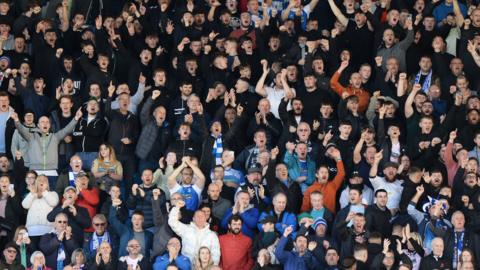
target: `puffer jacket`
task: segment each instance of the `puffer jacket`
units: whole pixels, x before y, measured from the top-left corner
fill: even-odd
[[[202,229],[198,228],[193,222],[188,225],[184,224],[179,221],[179,207],[174,207],[171,211],[169,215],[168,223],[174,232],[182,238],[182,253],[189,258],[192,263],[194,263],[197,254],[200,247],[205,246],[210,249],[212,258],[215,265],[218,265],[220,261],[220,246],[218,238],[215,232],[211,231],[208,226]]]
[[[40,236],[47,233],[51,232],[53,228],[53,223],[48,221],[47,216],[50,211],[58,204],[59,200],[58,194],[53,191],[46,191],[42,194],[42,198],[38,198],[36,194],[30,193],[23,199],[22,204],[23,208],[28,210],[26,222],[26,226],[31,236]]]
[[[166,150],[171,136],[170,127],[168,126],[168,122],[164,121],[161,127],[158,126],[155,119],[150,112],[150,108],[152,107],[153,101],[150,97],[145,103],[142,109],[140,116],[141,123],[143,127],[142,131],[140,135],[138,143],[136,147],[135,153],[139,158],[144,159],[148,158],[149,154],[151,154],[153,147],[157,147],[159,146],[161,147],[154,152],[161,155]],[[155,156],[151,158],[158,160],[160,156]]]
[[[38,129],[30,129],[24,126],[19,122],[15,122],[15,126],[23,138],[29,142],[29,148],[28,155],[30,162],[30,169],[35,170],[56,170],[58,166],[58,145],[66,135],[72,133],[77,123],[76,119],[72,119],[66,127],[54,133],[43,134]]]

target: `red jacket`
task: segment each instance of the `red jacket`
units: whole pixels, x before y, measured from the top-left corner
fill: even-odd
[[[95,216],[97,212],[96,209],[99,203],[99,190],[96,186],[91,188],[82,190],[78,196],[76,203],[77,205],[85,208],[88,212],[91,219]],[[95,230],[91,227],[85,229],[85,232],[92,232]]]
[[[237,235],[231,233],[219,236],[219,240],[221,252],[220,267],[224,270],[250,270],[254,266],[254,262],[252,256],[252,242],[251,238],[241,233]]]

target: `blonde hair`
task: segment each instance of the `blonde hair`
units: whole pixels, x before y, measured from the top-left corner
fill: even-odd
[[[50,191],[49,183],[48,178],[48,177],[42,174],[43,175],[38,175],[36,179],[35,180],[34,185],[35,183],[35,189],[38,190],[39,181],[43,181],[42,180],[46,183],[43,184],[46,184],[46,191]]]
[[[194,269],[197,270],[206,270],[213,266],[213,260],[211,254],[211,252],[209,248],[205,246],[201,246],[203,247],[200,247],[194,262]],[[208,250],[209,256],[210,257],[208,262],[206,266],[202,268],[202,264],[200,259],[200,255],[202,250]]]
[[[411,232],[410,234],[412,239],[416,241],[420,246],[423,246],[423,242],[421,237],[419,233],[417,232]]]
[[[104,143],[100,145],[98,155],[98,163],[99,167],[104,167],[104,158],[101,154],[100,148],[103,146],[105,146],[109,151],[109,161],[111,165],[113,165],[117,163],[117,161],[115,151],[112,145],[106,144]]]

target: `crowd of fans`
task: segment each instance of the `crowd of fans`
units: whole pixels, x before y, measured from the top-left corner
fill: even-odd
[[[0,251],[0,269],[19,270],[136,270],[345,269],[429,270],[438,269],[480,269],[480,48],[480,0],[37,0],[0,0]]]

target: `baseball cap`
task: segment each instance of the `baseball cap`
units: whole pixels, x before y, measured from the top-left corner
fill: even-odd
[[[75,187],[71,186],[69,186],[64,189],[64,193],[65,193],[70,190],[73,190],[75,193],[77,191]]]
[[[384,164],[384,168],[392,167],[396,169],[398,169],[398,165],[397,163],[388,161],[389,162],[387,162]]]
[[[253,173],[262,173],[262,170],[259,164],[255,164],[253,165],[249,168],[248,169],[248,174]]]

